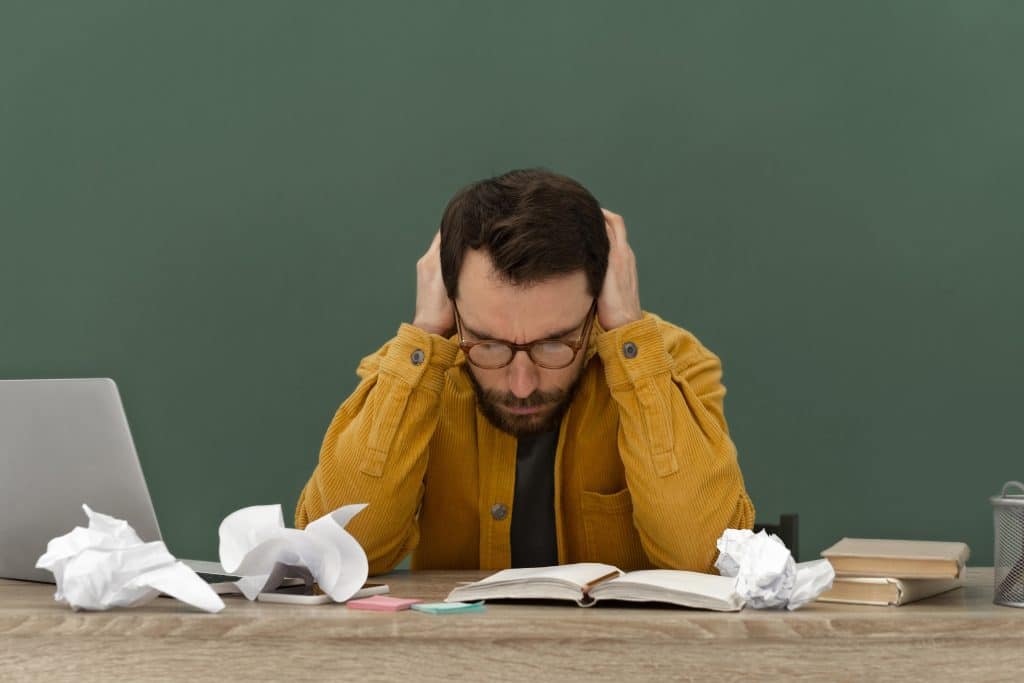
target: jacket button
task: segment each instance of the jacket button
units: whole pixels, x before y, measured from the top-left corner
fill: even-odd
[[[424,362],[425,356],[424,352],[420,349],[416,349],[410,356],[411,362],[415,365],[420,365]]]
[[[506,518],[508,511],[508,509],[506,505],[502,503],[496,503],[492,505],[490,510],[492,518],[498,521],[500,521]]]
[[[631,342],[626,342],[623,346],[623,353],[626,358],[630,359],[635,358],[638,354],[638,349],[635,343]]]

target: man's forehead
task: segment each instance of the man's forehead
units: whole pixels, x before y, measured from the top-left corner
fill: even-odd
[[[586,276],[582,270],[552,277],[538,283],[520,284],[512,283],[496,272],[488,255],[477,250],[468,250],[459,277],[457,304],[465,326],[471,331],[480,335],[510,340],[543,338],[552,334],[569,330],[583,319],[591,303]]]
[[[558,337],[572,332],[583,322],[592,300],[586,295],[586,291],[540,291],[542,284],[529,287],[471,290],[464,288],[456,302],[464,327],[475,336],[498,338],[514,341]]]

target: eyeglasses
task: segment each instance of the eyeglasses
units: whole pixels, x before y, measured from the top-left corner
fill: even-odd
[[[459,345],[469,362],[482,369],[498,369],[509,365],[518,351],[526,351],[533,363],[545,369],[560,369],[570,366],[586,342],[595,316],[597,301],[595,297],[587,316],[586,323],[577,341],[571,342],[555,339],[538,340],[525,344],[518,344],[501,340],[488,339],[477,341],[466,341],[460,315],[453,299],[452,303],[460,341]]]

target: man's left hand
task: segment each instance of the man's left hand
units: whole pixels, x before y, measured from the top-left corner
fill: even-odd
[[[601,327],[607,331],[641,319],[642,315],[639,298],[638,279],[635,256],[627,241],[626,228],[622,217],[602,208],[610,246],[607,270],[602,288],[598,298],[598,317]]]

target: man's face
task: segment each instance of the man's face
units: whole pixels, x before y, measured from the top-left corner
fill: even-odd
[[[577,341],[586,323],[592,300],[583,271],[557,277],[529,287],[515,286],[503,281],[494,269],[489,256],[480,250],[467,250],[459,277],[459,296],[456,300],[466,341],[490,339],[521,343],[554,338],[573,343]],[[534,364],[525,351],[517,352],[509,365],[498,369],[482,369],[467,363],[481,411],[494,426],[517,437],[556,429],[569,404],[582,371],[585,349],[581,349],[571,365],[561,369],[545,369]]]

